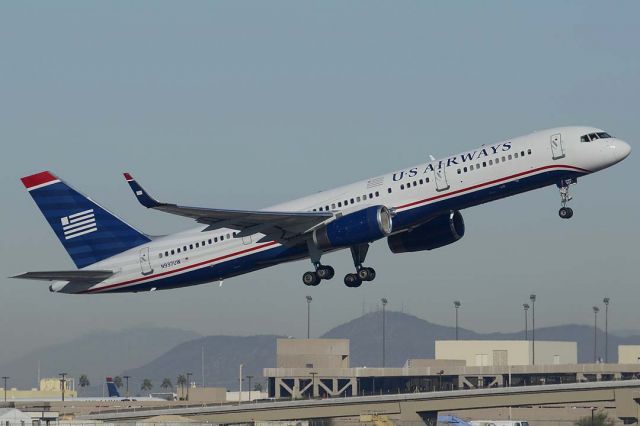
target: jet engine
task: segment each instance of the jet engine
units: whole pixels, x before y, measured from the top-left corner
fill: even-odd
[[[450,211],[452,212],[436,217],[428,222],[408,231],[390,236],[387,240],[390,250],[394,253],[414,252],[435,249],[456,242],[464,236],[465,228],[463,217],[459,211]]]
[[[318,248],[324,250],[333,248],[346,247],[371,242],[387,236],[391,233],[392,227],[392,216],[389,210],[384,206],[379,205],[366,208],[340,217],[313,232],[313,241]]]

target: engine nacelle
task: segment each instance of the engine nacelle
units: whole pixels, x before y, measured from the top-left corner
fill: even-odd
[[[391,233],[392,227],[392,218],[391,214],[387,208],[383,206],[373,206],[340,217],[317,230],[313,231],[313,241],[318,248],[324,250],[333,248],[353,246],[353,245],[371,242],[387,236]]]
[[[387,240],[390,250],[394,253],[414,252],[439,248],[457,241],[463,237],[465,232],[465,227],[463,217],[459,211],[454,211],[437,217],[432,220],[409,231],[390,236]]]

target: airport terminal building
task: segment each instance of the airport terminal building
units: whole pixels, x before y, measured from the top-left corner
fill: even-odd
[[[577,342],[535,341],[535,358],[531,341],[436,341],[435,359],[409,359],[401,368],[382,368],[350,367],[349,341],[345,339],[279,339],[277,343],[277,368],[265,368],[263,373],[268,382],[269,397],[277,399],[297,399],[315,397],[340,397],[422,392],[427,391],[469,389],[546,384],[574,383],[611,380],[626,380],[640,378],[640,346],[621,347],[620,352],[630,355],[620,358],[627,363],[609,364],[600,363],[586,364],[577,364]]]

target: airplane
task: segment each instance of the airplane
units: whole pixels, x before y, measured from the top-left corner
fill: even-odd
[[[611,166],[630,155],[631,145],[598,128],[573,126],[549,129],[510,139],[437,160],[433,158],[422,164],[318,193],[260,210],[234,210],[185,206],[157,201],[127,172],[124,176],[138,201],[147,208],[195,220],[200,225],[194,229],[163,236],[152,237],[137,230],[47,171],[24,177],[22,181],[78,269],[74,270],[29,272],[12,277],[51,281],[49,291],[72,294],[87,294],[155,291],[216,282],[278,264],[309,258],[314,268],[301,276],[304,285],[315,286],[334,277],[334,268],[320,262],[323,254],[350,248],[355,270],[344,275],[345,286],[355,288],[376,278],[376,270],[363,264],[371,243],[385,238],[392,253],[416,252],[435,249],[454,243],[465,235],[465,227],[461,210],[542,187],[556,185],[560,195],[559,217],[569,220],[574,212],[567,204],[571,199],[569,191],[579,178]]]

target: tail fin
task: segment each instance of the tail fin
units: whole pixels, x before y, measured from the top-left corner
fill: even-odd
[[[44,171],[21,179],[23,183],[40,209],[62,244],[78,268],[82,268],[112,256],[150,241],[149,237],[138,231],[72,188],[48,171]]]
[[[106,377],[106,381],[108,393],[109,398],[110,397],[120,397],[120,395],[116,385],[111,377]]]

